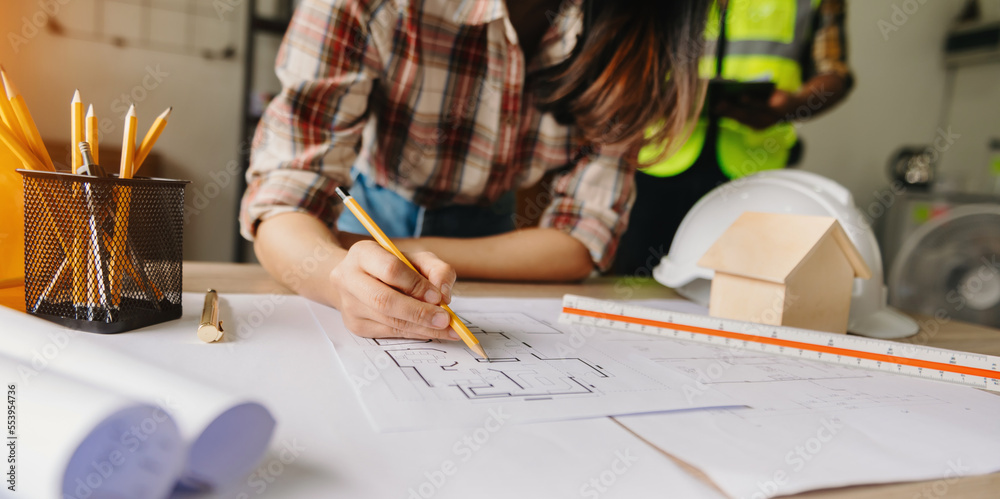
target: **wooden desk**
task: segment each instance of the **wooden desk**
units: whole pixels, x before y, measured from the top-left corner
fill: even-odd
[[[455,296],[483,297],[489,296],[557,298],[569,293],[605,299],[669,299],[678,298],[677,294],[649,279],[619,278],[596,278],[577,284],[527,284],[468,282],[459,282],[455,290]],[[1000,496],[1000,472],[994,474],[960,478],[945,484],[943,480],[884,485],[859,486],[810,492],[787,497],[815,499],[908,499],[919,497],[979,498],[995,498]],[[201,292],[212,287],[222,293],[291,294],[289,290],[275,281],[258,265],[184,262],[184,291]],[[907,341],[938,347],[1000,356],[1000,330],[947,320],[935,320],[929,317],[917,317],[923,327],[922,332]]]

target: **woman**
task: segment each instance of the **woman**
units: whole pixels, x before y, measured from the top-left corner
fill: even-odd
[[[257,133],[240,217],[244,236],[254,240],[257,257],[272,275],[305,297],[339,308],[348,329],[361,336],[457,339],[440,304],[449,302],[456,273],[468,278],[545,281],[578,280],[610,264],[633,202],[634,157],[639,146],[675,137],[699,111],[697,55],[690,50],[700,39],[710,0],[641,1],[525,0],[305,0],[297,11],[278,57],[277,72],[284,90],[268,107]],[[421,272],[415,273],[362,234],[364,230],[337,201],[337,186],[346,186]],[[546,172],[555,172],[553,191],[538,228],[514,230],[513,192],[538,182]],[[655,135],[644,133],[650,124],[658,124]]]

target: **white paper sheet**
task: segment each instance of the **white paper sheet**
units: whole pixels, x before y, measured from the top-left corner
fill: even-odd
[[[687,378],[670,372],[634,365],[609,353],[591,330],[556,323],[561,306],[561,300],[457,298],[451,307],[467,322],[490,358],[489,362],[479,359],[460,342],[367,339],[353,335],[344,326],[338,311],[313,304],[312,311],[326,330],[375,427],[382,431],[391,431],[479,425],[497,408],[502,408],[514,422],[550,421],[638,413],[739,405],[738,399],[718,392],[707,393],[693,404],[680,390]]]
[[[28,389],[41,374],[51,371],[162,409],[173,416],[187,446],[187,459],[181,479],[187,486],[197,488],[219,487],[245,475],[266,451],[275,423],[267,409],[247,397],[212,388],[210,383],[191,380],[123,353],[113,347],[118,343],[127,342],[130,337],[147,334],[156,327],[117,335],[105,335],[77,332],[0,306],[0,322],[3,326],[3,338],[0,342],[0,354],[5,354],[18,362],[20,384]],[[196,326],[175,321],[158,326],[177,332],[174,337],[196,342]],[[200,314],[201,306],[193,296],[185,298],[185,307]]]
[[[41,373],[28,384],[19,383],[18,362],[0,354],[0,381],[4,392],[6,423],[2,440],[4,481],[0,497],[60,498],[65,499],[96,497],[137,497],[161,499],[169,494],[183,465],[186,448],[180,440],[178,428],[170,416],[151,405],[138,402],[50,372]]]
[[[745,409],[705,411],[694,414],[643,415],[618,418],[623,424],[655,445],[702,470],[726,492],[737,498],[762,498],[822,488],[885,482],[946,479],[1000,471],[1000,396],[952,384],[790,358],[628,333],[617,335],[618,354],[630,351],[635,362],[645,360],[671,372],[688,374],[695,388],[689,392],[695,400],[704,394],[719,392],[738,396],[753,408]]]
[[[177,493],[174,499],[270,499],[381,498],[424,499],[423,493],[435,499],[585,498],[622,499],[663,496],[690,499],[719,499],[723,496],[682,471],[669,459],[607,418],[497,426],[480,421],[475,427],[387,433],[374,431],[329,341],[309,311],[306,300],[288,295],[224,295],[223,317],[228,327],[224,343],[206,345],[193,337],[203,295],[185,296],[185,318],[109,339],[115,347],[145,362],[169,367],[171,371],[193,379],[206,379],[233,393],[251,393],[273,412],[278,424],[269,453],[250,474],[228,488],[210,495]],[[443,476],[442,467],[454,472]]]

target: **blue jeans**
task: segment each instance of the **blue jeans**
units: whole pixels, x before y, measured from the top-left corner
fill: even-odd
[[[493,206],[455,205],[432,209],[425,208],[405,199],[390,189],[378,185],[371,179],[356,170],[352,170],[353,184],[349,192],[389,238],[426,237],[446,237],[463,238],[484,237],[513,231],[515,227],[515,213],[516,197],[513,191],[506,193]],[[350,211],[345,209],[339,218],[337,224],[339,230],[359,234],[368,234],[363,226]]]

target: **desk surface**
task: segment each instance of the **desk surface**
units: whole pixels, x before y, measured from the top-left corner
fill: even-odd
[[[649,279],[627,278],[596,278],[577,284],[525,284],[470,282],[459,282],[454,293],[460,296],[555,297],[569,293],[605,299],[670,299],[679,297],[673,291],[663,287]],[[870,486],[862,486],[811,492],[790,497],[817,499],[839,498],[844,499],[938,497],[944,488],[948,498],[996,498],[1000,490],[1000,472],[989,475],[962,478],[948,483],[923,482]],[[275,281],[259,265],[184,262],[184,291],[196,292],[212,288],[222,293],[291,294],[289,290]],[[994,329],[943,319],[917,317],[922,326],[919,334],[905,341],[950,349],[994,355],[1000,355],[1000,331]]]

